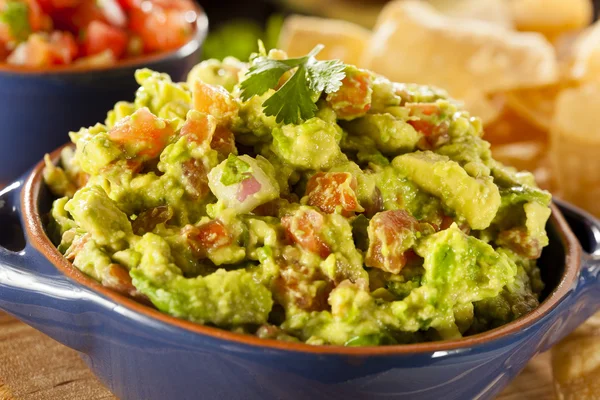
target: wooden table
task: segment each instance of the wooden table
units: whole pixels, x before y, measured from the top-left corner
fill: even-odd
[[[41,333],[5,314],[0,313],[0,400],[112,400],[116,399],[107,389],[103,387],[88,369],[75,351],[65,347]],[[554,400],[554,394],[548,353],[536,357],[498,399],[503,400]]]

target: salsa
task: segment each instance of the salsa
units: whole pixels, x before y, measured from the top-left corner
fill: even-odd
[[[126,58],[175,49],[185,44],[193,34],[196,17],[196,10],[193,0],[0,0],[0,62],[25,67],[48,67],[74,64],[93,65],[109,65]]]
[[[551,194],[538,188],[531,174],[504,166],[493,159],[479,119],[470,115],[442,90],[420,85],[396,83],[374,73],[335,61],[317,61],[312,55],[292,60],[279,50],[259,51],[247,64],[232,58],[205,61],[194,68],[184,83],[171,82],[169,76],[145,69],[135,73],[140,87],[133,102],[118,102],[103,123],[69,134],[75,146],[64,148],[58,167],[46,158],[45,181],[56,196],[47,231],[61,252],[77,268],[109,288],[153,304],[160,311],[186,320],[260,337],[322,345],[386,345],[459,338],[488,330],[516,319],[538,306],[543,284],[536,261],[548,242],[545,226],[550,214]],[[286,99],[281,105],[269,99]]]

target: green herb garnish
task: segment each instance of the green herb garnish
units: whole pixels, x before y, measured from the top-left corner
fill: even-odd
[[[4,8],[0,13],[0,21],[8,26],[10,34],[15,40],[20,42],[26,40],[31,32],[31,27],[29,23],[29,8],[26,3],[19,1],[11,1],[6,3]]]
[[[315,103],[322,92],[329,93],[335,92],[340,88],[345,75],[345,64],[338,60],[318,61],[314,58],[324,46],[319,44],[307,55],[303,57],[280,60],[270,59],[264,53],[254,58],[245,80],[241,82],[241,98],[246,101],[255,95],[261,95],[270,89],[275,88],[283,74],[295,68],[294,74],[271,96],[263,104],[265,115],[276,116],[276,121],[288,124],[298,124],[304,120],[314,117],[317,110]]]

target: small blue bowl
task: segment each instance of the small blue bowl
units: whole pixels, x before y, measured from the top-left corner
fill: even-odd
[[[55,248],[45,234],[43,220],[50,208],[51,197],[42,180],[42,162],[29,175],[6,188],[0,195],[0,308],[69,347],[79,351],[90,368],[105,385],[122,400],[209,399],[372,399],[457,399],[490,399],[497,395],[524,367],[533,356],[548,349],[600,308],[600,221],[569,205],[560,202],[553,206],[553,216],[547,225],[551,244],[544,249],[540,264],[543,278],[547,286],[542,304],[528,315],[494,330],[458,340],[380,347],[353,348],[337,346],[314,346],[261,339],[192,323],[168,316],[103,287],[73,267]]]
[[[202,9],[198,8],[195,34],[187,44],[174,51],[149,55],[121,61],[112,66],[92,69],[86,66],[71,66],[31,70],[0,64],[0,184],[14,180],[40,159],[43,155],[69,140],[67,132],[92,125],[104,120],[108,111],[120,100],[132,100],[138,86],[134,78],[135,70],[144,67],[167,73],[175,80],[185,79],[187,73],[200,59],[201,49],[208,30],[208,20]]]

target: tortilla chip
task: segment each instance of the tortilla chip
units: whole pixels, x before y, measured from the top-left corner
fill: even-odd
[[[563,35],[556,43],[562,73],[565,78],[570,80],[581,81],[600,80],[600,21],[593,24],[589,27],[576,35]]]
[[[538,166],[538,162],[544,155],[546,148],[546,143],[539,141],[527,141],[523,142],[519,142],[511,143],[495,146],[492,149],[493,158],[506,165],[510,165],[520,170],[534,171]]]
[[[498,119],[501,114],[506,102],[505,96],[500,94],[498,95],[487,95],[483,93],[474,92],[474,96],[463,99],[466,108],[471,114],[473,116],[479,117],[484,125],[492,123]]]
[[[560,92],[568,86],[565,84],[555,84],[551,85],[514,90],[506,93],[506,98],[508,106],[539,129],[549,131],[554,113],[556,99]]]
[[[512,15],[517,29],[524,31],[532,31],[539,32],[552,39],[565,32],[581,29],[588,25],[592,21],[593,15],[593,5],[591,0],[513,0],[509,2],[512,9]]]
[[[512,18],[512,14],[510,6],[506,0],[426,0],[439,11],[444,14],[452,17],[473,19],[495,24],[507,28],[511,28],[514,26]]]
[[[371,35],[371,31],[360,26],[347,21],[292,15],[285,20],[279,39],[279,48],[287,52],[290,57],[298,57],[306,55],[318,44],[322,44],[326,47],[316,56],[320,59],[339,59],[348,64],[360,65],[361,57]]]
[[[556,103],[556,109],[552,124],[550,154],[561,197],[589,211],[596,216],[600,216],[600,159],[600,130],[598,129],[600,104],[600,83],[588,83],[578,87],[564,90],[558,97]]]
[[[512,166],[520,170],[527,170],[534,174],[537,183],[542,189],[553,190],[556,186],[552,174],[548,151],[549,136],[547,131],[539,129],[511,108],[506,106],[496,121],[485,126],[484,139],[490,142],[492,153],[495,159],[506,165]]]
[[[405,0],[392,2],[385,6],[381,13],[363,59],[363,65],[395,81],[430,84],[444,88],[454,97],[464,101],[467,107],[476,115],[474,109],[486,93],[493,93],[522,87],[537,86],[554,82],[558,76],[554,50],[550,43],[540,34],[514,32],[495,25],[469,19],[461,19],[444,16],[425,2]]]
[[[552,349],[552,365],[556,391],[558,399],[571,400],[598,400],[600,391],[600,382],[597,378],[600,373],[600,314],[597,314]]]
[[[328,0],[282,0],[285,6],[295,12],[327,18],[335,18],[351,22],[369,28],[373,27],[375,23],[381,7],[380,2],[366,1]]]
[[[529,171],[533,173],[537,184],[543,189],[550,190],[554,189],[551,171],[547,155],[547,143],[540,141],[525,141],[523,142],[518,142],[492,146],[492,153],[495,159],[505,165],[509,165],[521,171]]]

